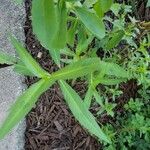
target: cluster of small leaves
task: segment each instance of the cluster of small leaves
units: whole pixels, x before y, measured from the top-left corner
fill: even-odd
[[[59,68],[59,70],[50,74],[50,73],[41,68],[40,66],[27,51],[15,38],[11,36],[11,40],[19,57],[13,57],[3,53],[0,53],[0,64],[4,64],[13,65],[15,71],[18,73],[29,76],[35,76],[40,80],[27,89],[16,101],[11,108],[8,116],[0,129],[0,140],[30,111],[37,101],[40,95],[51,87],[56,82],[59,84],[65,100],[75,118],[84,128],[88,130],[90,134],[98,138],[98,140],[104,144],[104,149],[115,150],[117,146],[120,149],[125,149],[139,147],[145,142],[145,147],[149,147],[149,133],[150,121],[148,117],[148,105],[145,107],[149,98],[147,91],[150,85],[150,74],[149,67],[150,59],[147,49],[150,45],[150,37],[147,30],[147,35],[137,43],[136,40],[138,34],[140,34],[140,30],[137,25],[137,20],[129,15],[132,11],[131,6],[114,2],[113,0],[85,0],[84,2],[79,0],[32,0],[32,24],[34,33],[42,45],[44,47],[48,50],[52,58]],[[139,98],[130,100],[124,107],[126,113],[123,117],[121,114],[116,114],[115,109],[117,105],[116,100],[122,93],[118,85],[129,80],[130,79],[136,79],[138,84],[143,87],[139,93]],[[68,80],[75,80],[78,78],[86,80],[88,85],[88,89],[83,100],[67,81]],[[104,125],[100,125],[90,110],[91,106],[95,104],[98,106],[97,116],[107,115],[116,118],[115,126],[110,124]],[[98,88],[100,85],[104,87],[104,91]],[[104,54],[101,56],[98,55],[99,52]],[[145,90],[145,96],[141,95]],[[143,26],[149,23],[142,23]],[[149,6],[149,2],[148,0],[147,6]],[[125,20],[128,19],[128,24]],[[65,59],[62,56],[66,55]]]

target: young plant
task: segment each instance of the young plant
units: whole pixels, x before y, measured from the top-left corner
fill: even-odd
[[[108,50],[112,49],[117,46],[123,37],[124,31],[119,29],[113,31],[111,35],[106,35],[105,25],[103,21],[105,13],[111,8],[113,1],[109,0],[107,4],[105,0],[100,0],[87,3],[87,1],[83,4],[76,0],[33,0],[32,5],[32,24],[34,33],[42,45],[44,47],[48,50],[55,63],[59,66],[59,70],[50,74],[50,73],[41,68],[40,66],[20,43],[13,37],[10,37],[18,55],[16,58],[0,53],[0,63],[3,64],[13,65],[15,71],[21,74],[36,77],[40,80],[31,86],[21,95],[11,107],[9,114],[0,129],[0,139],[4,138],[7,133],[24,117],[28,114],[37,101],[41,94],[48,90],[56,81],[60,86],[61,90],[68,105],[72,113],[82,126],[99,139],[107,143],[111,143],[110,135],[106,134],[96,120],[93,114],[89,110],[91,104],[91,100],[93,96],[99,105],[112,116],[114,115],[112,110],[116,105],[112,105],[107,102],[103,103],[100,98],[96,94],[96,88],[99,84],[110,85],[115,85],[127,80],[131,77],[128,72],[117,64],[110,62],[106,62],[102,60],[96,55],[97,47],[89,47],[93,40],[102,41],[105,39],[110,44],[103,46]],[[84,100],[82,100],[72,87],[65,80],[71,79],[75,80],[82,77],[87,80],[88,86],[89,87]],[[75,35],[77,35],[77,46],[74,52],[70,50],[67,45],[74,47]],[[65,60],[61,59],[61,54],[72,57]],[[65,67],[61,68],[61,61],[65,62]]]

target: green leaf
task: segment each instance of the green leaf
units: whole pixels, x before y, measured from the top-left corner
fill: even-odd
[[[65,81],[60,81],[59,83],[62,91],[64,95],[64,97],[71,111],[75,117],[80,123],[84,128],[85,128],[92,134],[99,138],[99,140],[103,140],[108,143],[112,143],[111,142],[109,138],[102,130],[97,123],[94,117],[91,113],[89,110],[88,112],[88,110],[79,96]]]
[[[89,31],[99,38],[100,39],[102,39],[105,35],[105,26],[102,19],[98,18],[99,17],[95,14],[82,7],[76,7],[75,9],[78,16],[83,23]]]
[[[68,56],[75,56],[75,53],[67,47],[61,50],[61,54],[64,54]]]
[[[108,42],[105,46],[106,49],[109,50],[117,46],[120,42],[124,36],[125,35],[124,31],[120,30],[114,33],[113,34],[111,38],[110,38]]]
[[[63,80],[68,79],[72,79],[87,75],[88,74],[89,74],[94,71],[98,70],[100,65],[100,61],[99,58],[86,58],[88,59],[79,60],[81,61],[74,62],[71,64],[67,66],[52,74],[52,77],[56,79],[56,80],[63,79]]]
[[[91,45],[91,43],[94,38],[93,35],[89,36],[89,38],[84,40],[85,41],[80,42],[80,40],[77,46],[76,51],[77,55],[80,55],[81,53],[86,51],[89,45],[90,43]]]
[[[113,0],[99,0],[95,3],[94,8],[94,9],[99,17],[101,18],[105,15],[103,14],[106,13],[110,8],[113,3]]]
[[[118,64],[106,62],[101,62],[101,66],[100,64],[99,69],[103,71],[103,75],[104,74],[117,77],[122,78],[127,78],[127,80],[130,76],[128,71],[127,71],[123,68],[118,65]],[[101,71],[99,74],[101,78]]]
[[[150,7],[150,0],[148,0],[147,3],[147,7]]]
[[[49,75],[46,71],[42,69],[39,65],[32,57],[22,45],[13,37],[11,37],[11,40],[13,44],[16,49],[16,53],[17,52],[19,56],[21,61],[22,61],[28,70],[33,74],[38,77],[44,77],[48,75]]]
[[[83,5],[84,5],[88,8],[94,7],[92,6],[98,1],[96,0],[85,0]]]
[[[93,93],[93,94],[97,103],[102,107],[104,107],[103,103],[103,99],[95,89]]]
[[[11,108],[8,116],[2,125],[0,129],[0,139],[3,139],[18,122],[27,115],[27,114],[32,108],[35,104],[40,95],[48,89],[53,83],[53,81],[49,80],[45,80],[43,79],[34,84],[22,94],[12,106]]]
[[[111,9],[113,13],[117,16],[119,12],[121,9],[121,4],[117,3],[113,3],[115,4],[112,4]]]
[[[58,32],[59,27],[59,23],[57,19],[57,10],[56,8],[53,0],[33,0],[32,3],[32,23],[33,31],[36,35],[38,39],[43,46],[48,49],[52,57],[56,64],[60,66],[60,51],[55,48],[52,47],[52,43],[54,40],[54,38]],[[58,41],[56,42],[61,42],[59,41]]]
[[[34,76],[34,74],[29,70],[28,69],[24,64],[23,62],[19,61],[18,60],[17,64],[14,65],[14,71],[20,74],[27,76]]]
[[[67,43],[71,46],[72,46],[73,48],[75,39],[75,35],[77,28],[78,24],[78,20],[74,20],[76,21],[72,21],[71,25],[67,33]]]
[[[115,79],[111,79],[107,77],[99,78],[97,77],[96,79],[95,77],[94,84],[96,86],[99,84],[108,85],[112,85],[121,84],[119,83],[124,82],[128,80],[123,78]]]
[[[54,38],[52,42],[52,48],[56,49],[57,50],[63,49],[66,45],[67,39],[67,12],[65,0],[61,0],[61,2],[60,0],[57,6],[57,16],[58,28],[56,33],[53,38]]]
[[[88,108],[89,110],[90,107],[93,94],[93,92],[92,87],[89,87],[84,99],[84,103],[87,109]]]
[[[0,64],[6,64],[11,65],[15,63],[16,63],[17,60],[15,60],[17,59],[9,55],[2,52],[0,52]]]
[[[51,50],[51,43],[54,37],[58,30],[57,13],[53,0],[33,0],[32,3],[32,21],[33,31],[36,35],[38,39],[44,47],[45,47],[49,50]]]

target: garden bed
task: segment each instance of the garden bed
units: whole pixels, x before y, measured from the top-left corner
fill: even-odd
[[[97,141],[97,140],[92,137],[76,122],[74,118],[71,114],[63,99],[63,97],[57,84],[56,83],[53,87],[48,90],[45,94],[41,96],[36,106],[30,113],[27,117],[27,119],[26,139],[25,150],[50,150],[54,149],[61,150],[69,150],[71,149],[76,150],[82,149],[97,150],[101,145]],[[27,16],[25,26],[26,46],[31,53],[34,57],[41,65],[44,69],[50,72],[56,71],[57,67],[50,58],[48,51],[44,49],[36,39],[32,32],[31,22],[30,17],[31,4],[31,0],[27,0],[25,1]],[[80,81],[75,84],[75,89],[82,95],[86,88],[83,82]],[[37,80],[33,78],[26,78],[26,84],[29,86]],[[43,53],[41,58],[37,58],[39,52]]]
[[[25,149],[28,150],[87,150],[96,150],[101,149],[101,144],[95,138],[90,136],[79,124],[79,123],[75,121],[64,101],[63,96],[60,91],[59,86],[56,84],[41,96],[37,104],[28,115],[26,119],[27,125],[25,136]],[[57,67],[50,58],[48,51],[43,48],[35,37],[32,32],[31,19],[31,0],[25,0],[26,12],[27,14],[25,26],[26,46],[32,55],[40,64],[44,69],[51,73],[57,70]],[[123,94],[116,100],[117,104],[115,111],[117,113],[124,113],[124,105],[128,102],[130,98],[137,98],[137,92],[139,88],[135,80],[131,80],[126,83],[121,84],[119,89],[123,91]],[[73,88],[78,92],[81,97],[84,96],[86,89],[86,83],[83,81],[77,81],[73,84]],[[113,124],[115,121],[115,117],[113,118],[106,115],[99,118],[100,122],[104,124],[108,123]],[[25,82],[29,86],[38,80],[35,78],[28,77]],[[141,4],[139,11],[142,15],[143,9]],[[141,16],[143,21],[144,20],[143,16],[150,17],[145,13]],[[91,111],[95,112],[94,111],[95,107],[93,107]]]

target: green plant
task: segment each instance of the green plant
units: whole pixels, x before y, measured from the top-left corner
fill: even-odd
[[[15,71],[24,75],[35,76],[39,78],[38,82],[34,84],[28,89],[18,98],[16,102],[11,108],[8,117],[3,124],[0,130],[0,138],[2,139],[31,109],[35,104],[39,96],[55,83],[57,80],[59,84],[65,99],[71,110],[76,119],[92,134],[96,136],[100,139],[106,142],[111,143],[109,136],[105,134],[97,123],[94,117],[88,109],[88,108],[79,96],[65,80],[78,78],[84,76],[87,80],[91,89],[95,88],[99,82],[96,81],[100,78],[102,83],[108,80],[104,78],[105,75],[127,79],[129,74],[117,64],[101,61],[98,57],[94,56],[87,56],[86,50],[88,46],[91,42],[95,35],[98,39],[102,39],[105,35],[105,28],[103,20],[104,13],[109,10],[112,3],[111,0],[108,6],[104,1],[98,1],[105,4],[105,10],[104,7],[99,17],[94,13],[100,13],[101,10],[95,8],[96,12],[94,12],[94,9],[90,9],[82,4],[78,1],[67,1],[61,0],[57,1],[47,0],[33,0],[32,5],[32,20],[33,30],[39,40],[44,47],[48,49],[52,57],[55,62],[60,68],[57,72],[50,74],[41,68],[39,65],[31,56],[21,44],[17,42],[16,38],[11,37],[11,40],[15,48],[19,58],[15,58],[2,53],[0,55],[0,64],[13,64]],[[70,64],[62,68],[61,67],[60,60],[61,62],[60,55],[62,53],[73,56],[71,60],[70,59]],[[67,48],[67,43],[72,45],[76,32],[78,32],[79,42],[75,53],[71,51]],[[71,26],[68,30],[67,26],[67,22],[71,23]],[[76,14],[76,17],[71,16],[69,15],[71,12]],[[95,6],[100,5],[100,3],[96,3]],[[81,57],[81,53],[86,53]],[[80,31],[85,31],[82,33],[78,31]]]
[[[149,120],[147,116],[148,107],[145,111],[141,111],[145,104],[149,97],[147,93],[150,84],[149,65],[149,55],[146,48],[149,46],[149,38],[140,39],[138,44],[134,41],[138,33],[140,32],[136,24],[137,21],[129,15],[132,11],[130,6],[123,4],[116,3],[112,0],[97,0],[80,2],[79,0],[33,0],[32,5],[32,24],[34,33],[42,45],[44,47],[48,50],[52,58],[59,68],[59,70],[50,74],[50,73],[41,68],[40,66],[27,51],[15,38],[11,36],[11,40],[16,50],[18,57],[15,58],[2,53],[0,53],[0,63],[3,64],[13,65],[15,71],[24,75],[37,77],[39,81],[31,86],[18,98],[16,102],[11,108],[8,117],[5,121],[0,129],[0,140],[32,109],[40,95],[51,87],[56,82],[58,83],[63,94],[66,102],[75,118],[79,121],[81,125],[93,135],[103,142],[104,149],[114,149],[119,145],[119,149],[126,149],[126,142],[131,149],[143,142],[142,140],[137,144],[135,141],[139,138],[140,132],[144,137],[148,137],[147,131],[149,131]],[[135,79],[139,85],[142,85],[141,97],[128,101],[124,107],[126,113],[123,118],[120,114],[116,112],[117,102],[118,97],[123,93],[119,88],[119,84],[126,82],[131,79]],[[77,78],[84,79],[88,86],[85,96],[83,100],[67,81],[71,80],[75,81]],[[96,116],[107,115],[116,119],[115,125],[107,124],[100,125],[94,115]],[[96,103],[98,107],[98,111],[93,115],[90,111],[91,106]],[[103,53],[102,57],[97,54],[100,49]],[[112,16],[105,15],[109,10],[112,14]],[[132,126],[134,129],[134,133],[129,132]],[[108,28],[108,22],[112,24],[112,27]],[[126,16],[130,21],[126,24]],[[120,48],[120,42],[124,46]],[[143,91],[147,92],[142,95]],[[65,54],[65,58],[61,56]],[[102,85],[102,89],[98,87]],[[132,116],[131,121],[129,116]]]

